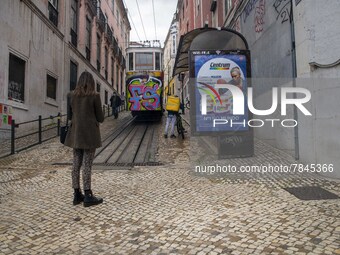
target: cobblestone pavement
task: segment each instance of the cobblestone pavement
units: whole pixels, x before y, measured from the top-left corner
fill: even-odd
[[[204,158],[204,152],[200,151],[200,142],[196,139],[165,139],[159,136],[158,160],[164,165],[155,167],[136,167],[131,170],[94,170],[93,175],[93,191],[104,198],[103,204],[87,208],[72,205],[71,166],[57,166],[51,164],[72,158],[71,150],[59,144],[57,138],[34,148],[0,160],[0,254],[203,254],[340,254],[340,200],[300,200],[283,189],[290,186],[317,185],[340,196],[340,181],[324,179],[317,175],[276,175],[228,174],[212,176],[194,174],[194,165],[212,162],[224,165],[229,164],[237,166],[270,162],[274,164],[289,164],[295,162],[288,155],[260,141],[256,141],[254,158],[215,161],[213,154]],[[122,113],[117,121],[108,117],[102,126],[102,134],[104,138],[121,121],[126,117],[128,113]]]

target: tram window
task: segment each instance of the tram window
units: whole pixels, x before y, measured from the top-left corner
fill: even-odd
[[[133,53],[129,53],[129,71],[133,71],[134,68],[132,67],[134,66],[133,59]]]
[[[161,69],[161,65],[160,64],[161,62],[160,57],[160,53],[157,53],[156,51],[155,56],[155,70],[160,70]]]
[[[148,53],[142,52],[144,53],[136,53],[135,58],[135,70],[152,70],[153,68],[153,55],[152,53]]]

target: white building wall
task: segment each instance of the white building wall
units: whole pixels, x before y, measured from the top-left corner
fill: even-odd
[[[70,89],[70,61],[77,63],[78,67],[77,77],[86,70],[92,73],[94,77],[101,85],[101,96],[103,105],[105,101],[104,90],[108,91],[108,98],[116,87],[111,85],[111,60],[112,50],[107,41],[103,40],[104,44],[109,48],[108,80],[105,79],[103,69],[100,74],[96,69],[96,31],[99,31],[96,22],[96,17],[92,18],[92,36],[91,63],[85,59],[85,46],[84,42],[85,18],[83,17],[86,13],[88,0],[78,0],[78,30],[77,47],[71,45],[70,27],[71,1],[63,0],[58,0],[58,24],[56,28],[49,19],[48,0],[2,0],[0,10],[0,83],[0,104],[5,104],[11,106],[13,110],[13,119],[18,123],[37,119],[40,114],[44,118],[60,112],[64,114],[66,110],[66,96]],[[8,99],[9,63],[9,56],[10,52],[25,61],[25,81],[24,102]],[[130,30],[129,23],[123,7],[122,1],[115,1],[115,9],[120,8],[120,21],[124,20],[123,25],[124,34],[120,32],[121,24],[117,29],[117,23],[109,6],[105,2],[102,7],[110,18],[109,21],[114,29],[114,36],[119,39],[119,46],[122,50],[122,55],[125,56],[125,42],[122,37],[127,38]],[[46,97],[47,73],[57,79],[56,100]],[[126,88],[120,78],[123,67],[119,63],[119,81],[123,84],[122,89]],[[115,69],[115,79],[114,86],[118,83]],[[104,65],[104,56],[101,60],[102,68]],[[117,62],[116,55],[113,60]],[[123,81],[125,76],[124,68]]]
[[[295,32],[296,40],[298,86],[308,88],[312,93],[312,98],[309,107],[314,115],[311,117],[306,117],[300,114],[299,119],[300,124],[299,133],[300,160],[307,163],[328,164],[334,164],[334,171],[321,174],[332,177],[340,178],[340,159],[339,155],[340,147],[340,114],[339,116],[340,102],[339,98],[340,92],[340,29],[340,1],[324,0],[326,1],[302,0],[294,9]]]
[[[0,73],[0,103],[7,104],[13,107],[13,118],[21,122],[36,119],[39,115],[48,116],[61,110],[63,84],[64,52],[62,36],[60,33],[55,33],[37,14],[33,13],[29,7],[21,1],[16,1],[4,0],[0,12],[0,34],[4,36],[0,36],[0,66],[2,66]],[[11,53],[26,61],[25,70],[25,91],[24,102],[18,102],[8,99],[8,87],[9,55]],[[46,86],[47,74],[49,74],[57,79],[57,96],[56,100],[51,99],[46,97]]]

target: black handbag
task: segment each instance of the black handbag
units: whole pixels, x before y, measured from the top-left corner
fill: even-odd
[[[68,123],[68,118],[67,118],[65,126],[61,126],[60,129],[60,141],[63,145],[65,142],[66,136],[69,128]]]

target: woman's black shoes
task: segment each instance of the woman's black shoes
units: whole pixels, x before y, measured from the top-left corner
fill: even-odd
[[[95,197],[92,192],[91,190],[85,190],[85,196],[83,201],[84,207],[87,207],[95,205],[100,204],[103,202],[103,199],[98,197]]]
[[[79,204],[84,201],[84,196],[79,189],[75,189],[74,194],[73,205],[75,205]]]

